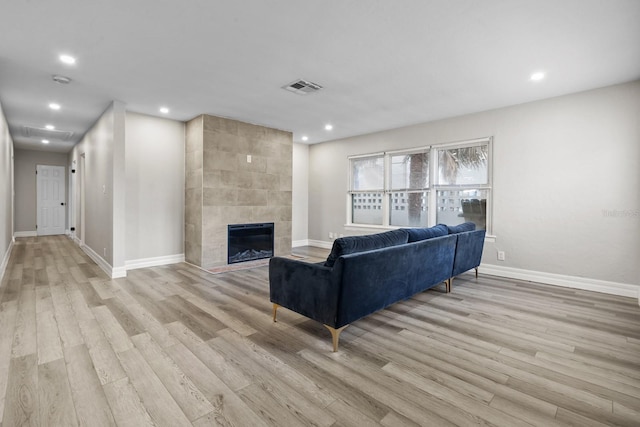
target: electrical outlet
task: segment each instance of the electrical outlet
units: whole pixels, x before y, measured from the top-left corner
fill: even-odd
[[[329,238],[332,239],[334,238],[334,234],[333,232],[329,232]]]
[[[107,249],[105,248],[103,248],[103,256],[107,257],[105,256],[107,256]]]
[[[500,261],[505,261],[505,252],[503,251],[498,251],[497,254],[497,259]]]

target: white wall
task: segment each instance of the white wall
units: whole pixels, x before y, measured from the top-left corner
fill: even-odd
[[[497,240],[486,244],[482,263],[500,267],[633,285],[640,284],[640,190],[640,81],[485,112],[314,145],[309,148],[309,239],[326,240],[329,232],[356,233],[345,229],[348,182],[347,156],[490,136],[494,136],[493,207],[493,230]],[[506,251],[506,262],[497,262],[496,250]],[[607,217],[605,211],[626,212]]]
[[[73,200],[73,225],[76,229],[75,236],[78,240],[84,236],[85,251],[112,277],[124,277],[128,268],[174,262],[183,259],[184,199],[184,123],[127,112],[123,103],[114,101],[68,155],[69,168],[76,169]],[[82,221],[82,200],[84,196],[84,225]]]
[[[78,237],[83,227],[85,245],[108,264],[116,272],[124,271],[124,201],[125,182],[123,161],[124,157],[124,107],[122,103],[114,101],[70,153],[68,166],[76,168],[79,182],[84,174],[84,191],[79,184],[77,189],[83,192],[85,199],[85,223],[80,225],[80,196],[76,197],[75,215],[76,219],[76,232]],[[84,152],[84,163],[80,158]],[[114,204],[114,190],[116,195]],[[86,165],[83,171],[82,164]]]
[[[126,276],[125,262],[126,256],[126,206],[125,208],[126,198],[125,151],[125,105],[121,102],[114,101],[112,105],[114,113],[113,130],[113,142],[112,151],[113,155],[112,188],[112,207],[110,211],[112,223],[112,265],[115,271],[115,276]]]
[[[6,269],[11,246],[13,241],[13,142],[9,133],[7,122],[0,103],[0,281]]]
[[[292,240],[294,245],[298,242],[305,246],[308,238],[308,222],[309,212],[308,208],[309,188],[309,146],[305,144],[293,143],[293,150],[292,179]]]
[[[15,149],[14,154],[14,166],[15,172],[14,176],[15,190],[15,232],[36,232],[37,214],[37,205],[36,168],[37,164],[67,167],[67,154],[41,151]],[[65,171],[65,181],[68,181],[68,175]]]
[[[131,261],[184,254],[184,227],[185,159],[185,126],[183,122],[128,112],[125,119],[126,163],[126,260]]]

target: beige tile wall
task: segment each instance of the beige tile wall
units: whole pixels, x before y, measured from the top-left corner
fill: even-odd
[[[203,182],[203,117],[201,116],[188,122],[186,126],[185,163],[185,255],[186,261],[196,265],[201,265],[202,261],[202,215],[203,211],[202,206]]]
[[[275,255],[285,255],[291,253],[292,159],[292,133],[213,116],[202,115],[187,123],[187,155],[186,234],[185,253],[187,261],[206,268],[227,264],[227,225],[232,224],[263,222],[275,222]],[[247,155],[251,155],[251,162],[247,162]],[[195,224],[199,219],[200,225]]]

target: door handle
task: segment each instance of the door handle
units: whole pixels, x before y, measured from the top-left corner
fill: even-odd
[[[62,207],[63,206],[66,204],[63,202],[60,203]]]

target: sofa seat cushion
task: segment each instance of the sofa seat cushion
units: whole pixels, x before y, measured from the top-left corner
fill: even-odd
[[[405,229],[408,234],[408,243],[430,239],[435,237],[444,236],[448,234],[447,226],[443,224],[439,224],[429,228],[425,227],[423,228],[409,228]]]
[[[406,230],[401,229],[381,233],[361,236],[356,236],[342,237],[335,240],[331,251],[324,265],[332,268],[339,257],[343,255],[377,249],[404,244],[408,243],[408,234]]]
[[[455,234],[469,231],[473,231],[477,228],[476,227],[475,223],[471,222],[466,222],[461,224],[453,226],[446,226],[449,234]]]

